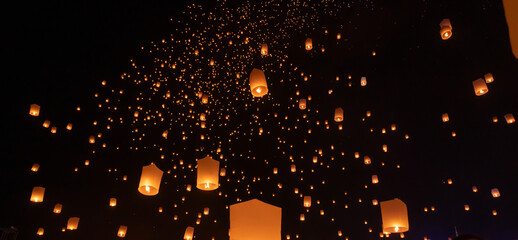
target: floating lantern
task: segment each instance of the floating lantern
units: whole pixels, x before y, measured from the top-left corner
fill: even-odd
[[[367,85],[367,81],[366,77],[361,77],[361,86],[366,86]]]
[[[78,217],[70,217],[67,222],[67,229],[70,230],[77,230],[79,221],[81,219]]]
[[[193,227],[188,226],[185,231],[184,236],[184,240],[189,240],[193,239],[194,229]]]
[[[494,79],[491,73],[488,73],[484,75],[484,78],[486,83],[490,83],[494,81]]]
[[[278,168],[274,168],[273,170],[273,174],[277,174],[278,172]]]
[[[50,125],[50,121],[49,120],[45,120],[43,124],[43,127],[48,128]]]
[[[31,198],[30,196],[30,201],[35,202],[43,202],[44,196],[45,188],[41,187],[34,187],[32,191]]]
[[[305,215],[304,214],[300,214],[300,221],[305,221]]]
[[[53,211],[53,212],[57,214],[61,213],[62,209],[62,204],[59,204],[59,203],[55,205]]]
[[[443,113],[442,116],[442,121],[444,122],[448,122],[449,121],[449,117],[448,113]]]
[[[261,46],[261,55],[267,55],[268,53],[268,45],[265,43],[264,42]]]
[[[37,233],[37,235],[41,236],[44,235],[44,228],[38,228]]]
[[[121,225],[120,226],[118,230],[117,236],[123,238],[126,236],[127,228],[127,226]]]
[[[383,152],[387,152],[388,150],[388,146],[385,144],[383,144],[382,147]]]
[[[500,197],[500,193],[498,189],[499,188],[494,188],[492,189],[491,190],[491,195],[495,198],[496,198]]]
[[[30,110],[29,114],[33,116],[39,116],[40,110],[40,106],[36,104],[31,104],[30,106]]]
[[[236,204],[230,206],[230,227],[229,232],[230,240],[281,240],[281,225],[282,209],[278,207],[268,204],[256,199],[253,199],[248,201]]]
[[[291,164],[291,172],[296,172],[296,165],[295,164]]]
[[[33,172],[37,172],[39,169],[40,165],[38,163],[34,163],[32,167],[31,168],[32,173]]]
[[[308,50],[312,50],[313,47],[312,40],[311,38],[307,38],[305,41],[305,49]]]
[[[67,130],[72,130],[72,124],[70,123],[68,123],[66,127]]]
[[[207,104],[208,102],[208,98],[210,97],[206,94],[203,94],[202,99],[202,104]]]
[[[406,204],[398,198],[395,199],[381,202],[381,210],[383,226],[383,232],[392,233],[396,233],[405,232],[409,230],[408,216]]]
[[[205,191],[213,190],[217,189],[219,185],[219,161],[215,160],[208,156],[204,158],[197,161],[197,188],[201,190],[207,190]]]
[[[303,110],[306,109],[306,99],[299,99],[299,109]]]
[[[226,176],[226,169],[225,168],[221,168],[220,171],[220,176],[222,177]]]
[[[253,97],[261,97],[267,94],[268,92],[267,83],[265,75],[263,71],[255,68],[251,72],[249,80],[250,84],[250,87]]]
[[[513,114],[509,113],[505,115],[504,114],[505,121],[506,119],[507,124],[511,124],[515,122],[515,118],[514,118]]]
[[[484,80],[485,79],[480,78],[476,80],[475,80],[472,82],[473,86],[476,96],[480,96],[483,95],[488,92],[488,89],[486,84]]]
[[[337,33],[337,40],[341,39],[341,34],[339,33]]]
[[[138,191],[142,194],[148,196],[153,196],[157,194],[158,194],[162,176],[163,175],[163,171],[162,171],[153,163],[149,164],[151,165],[143,166]]]
[[[371,164],[371,160],[369,156],[364,156],[364,164],[367,165]]]
[[[90,136],[89,138],[89,142],[90,144],[94,144],[95,142],[95,136]]]
[[[335,122],[342,122],[343,120],[343,109],[339,107],[340,108],[336,108],[335,111],[334,118]]]
[[[205,209],[204,207],[203,215],[209,215],[209,209],[207,206]]]
[[[303,203],[304,207],[308,208],[311,207],[311,196],[304,196]]]
[[[514,0],[503,0],[503,5],[508,28],[509,36],[512,49],[514,55],[518,60],[518,17],[516,14],[518,11],[518,2]]]
[[[449,19],[447,18],[445,19],[443,19],[440,24],[441,29],[440,30],[440,34],[442,39],[445,40],[449,39],[452,35],[452,27]]]
[[[115,207],[117,204],[117,199],[115,198],[110,198],[109,202],[109,206],[111,207]]]
[[[379,183],[378,176],[376,175],[372,175],[372,183],[375,184]]]

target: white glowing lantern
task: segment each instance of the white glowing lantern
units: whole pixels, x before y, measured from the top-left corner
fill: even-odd
[[[151,165],[143,166],[138,191],[142,194],[148,196],[153,196],[157,194],[158,194],[162,176],[163,175],[163,171],[162,171],[153,163],[149,164]]]
[[[342,122],[343,120],[343,109],[339,107],[335,109],[334,118],[335,122]]]
[[[197,161],[197,189],[208,191],[217,189],[219,185],[219,165],[220,165],[219,161],[215,160],[208,156],[204,158]]]
[[[488,92],[488,89],[485,80],[481,78],[477,79],[472,82],[473,86],[476,96],[480,96],[483,95]]]
[[[401,200],[396,198],[396,199],[385,201],[380,202],[383,227],[383,232],[390,233],[398,233],[405,232],[409,230],[408,216],[406,204]]]

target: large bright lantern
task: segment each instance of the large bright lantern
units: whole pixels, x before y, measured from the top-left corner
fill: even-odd
[[[278,207],[265,203],[257,199],[253,199],[248,201],[236,204],[230,206],[230,231],[229,229],[230,240],[281,240],[281,225],[282,209]]]
[[[204,158],[197,161],[197,188],[201,190],[207,190],[205,191],[213,190],[217,189],[219,185],[219,169],[220,171],[219,165],[220,165],[219,161],[215,160],[208,156]]]
[[[407,207],[405,203],[399,199],[395,198],[396,199],[381,202],[381,211],[383,226],[383,232],[392,233],[398,233],[405,232],[409,230]]]
[[[264,72],[261,70],[254,68],[251,73],[250,76],[249,80],[251,92],[254,97],[261,97],[267,94],[268,90],[266,78]]]
[[[148,196],[152,196],[158,194],[162,176],[163,175],[163,171],[162,171],[153,163],[149,164],[151,165],[143,166],[138,191],[142,194]]]

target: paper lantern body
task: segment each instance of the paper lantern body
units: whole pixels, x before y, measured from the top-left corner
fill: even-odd
[[[335,122],[342,122],[343,120],[343,109],[341,108],[336,108],[335,111],[334,118]]]
[[[494,81],[493,75],[490,73],[488,73],[484,75],[484,80],[485,78],[486,83],[490,83]]]
[[[236,204],[230,206],[230,231],[229,229],[230,240],[281,240],[281,225],[282,209],[278,207],[268,204],[256,199],[253,199],[248,201]]]
[[[488,92],[488,89],[485,80],[481,78],[477,79],[472,82],[473,86],[476,96],[480,96],[483,95]]]
[[[189,226],[188,226],[185,231],[184,236],[184,240],[189,240],[193,239],[194,228]]]
[[[45,188],[41,187],[34,187],[30,198],[30,201],[35,202],[43,202],[44,196]]]
[[[111,207],[115,207],[117,204],[117,199],[115,198],[110,198],[109,202],[109,206]]]
[[[201,190],[207,190],[205,191],[213,190],[217,189],[219,185],[219,169],[220,171],[219,165],[220,165],[219,161],[215,160],[208,156],[204,158],[197,161],[197,188]]]
[[[261,55],[267,55],[268,53],[268,45],[265,43],[261,45]]]
[[[300,99],[299,102],[299,109],[303,110],[306,109],[306,99]]]
[[[381,210],[383,226],[383,232],[394,233],[398,233],[405,232],[409,230],[408,216],[406,204],[398,198],[395,199],[381,202]]]
[[[148,196],[153,196],[157,194],[158,194],[162,176],[163,175],[163,171],[162,171],[153,163],[149,164],[151,165],[143,166],[138,191],[142,194]]]
[[[30,115],[35,116],[39,116],[40,110],[40,106],[36,104],[31,104],[30,109]]]
[[[449,117],[448,113],[443,113],[442,116],[442,121],[444,122],[448,122],[449,121]]]
[[[254,68],[251,73],[250,76],[249,80],[251,92],[254,98],[255,97],[261,97],[267,94],[268,90],[266,78],[264,72],[261,70]]]
[[[78,227],[78,225],[80,218],[76,217],[71,217],[67,222],[67,229],[70,230],[76,230]]]
[[[366,77],[361,77],[361,86],[366,86],[367,85],[367,81]]]
[[[62,204],[58,204],[60,203],[56,204],[53,210],[53,212],[57,214],[61,213],[62,209]]]
[[[506,119],[507,124],[511,124],[515,122],[515,118],[514,118],[513,114],[509,113],[505,115],[504,114],[505,121]]]
[[[446,18],[441,21],[440,26],[441,27],[440,34],[442,39],[445,40],[449,39],[452,35],[452,27],[449,19]]]
[[[127,230],[127,226],[121,225],[120,226],[118,230],[117,236],[123,238],[125,237]]]
[[[307,50],[311,50],[313,47],[312,43],[312,39],[311,38],[307,38],[305,41],[305,49]]]
[[[518,60],[518,15],[516,14],[518,11],[518,1],[514,0],[503,0],[503,3],[505,15],[507,23],[510,41],[512,49],[514,55]]]
[[[304,204],[303,202],[304,207],[311,207],[311,196],[304,196]]]

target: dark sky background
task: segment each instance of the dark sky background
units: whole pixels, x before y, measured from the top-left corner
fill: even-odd
[[[321,136],[318,146],[343,145],[349,154],[355,149],[370,153],[386,142],[390,147],[388,158],[373,152],[370,157],[401,165],[401,169],[390,168],[379,174],[384,187],[375,186],[377,193],[369,192],[362,195],[369,206],[371,198],[386,200],[397,197],[407,202],[411,229],[406,239],[446,239],[458,233],[473,233],[493,240],[518,239],[518,185],[518,126],[505,124],[503,114],[512,113],[518,119],[518,61],[512,55],[501,1],[424,1],[382,1],[373,3],[375,11],[358,8],[358,13],[339,19],[325,18],[317,25],[325,25],[334,35],[339,27],[347,43],[338,48],[313,34],[314,41],[326,43],[326,53],[305,58],[300,50],[287,49],[291,61],[312,73],[316,79],[326,79],[308,86],[305,91],[312,91],[321,112],[330,112],[337,105],[346,105],[345,112],[359,120],[367,108],[376,116],[370,123],[351,130],[345,138]],[[175,27],[169,19],[182,20],[181,12],[188,3],[181,1],[156,1],[152,3],[132,1],[35,1],[11,3],[2,8],[4,78],[1,82],[3,91],[2,138],[3,151],[0,167],[0,227],[16,226],[19,230],[19,239],[35,239],[37,227],[45,227],[45,239],[114,239],[119,224],[129,225],[127,239],[181,239],[186,226],[193,224],[193,216],[172,220],[173,211],[159,214],[156,209],[178,201],[182,194],[163,184],[157,197],[147,199],[136,191],[141,166],[150,162],[150,151],[123,151],[111,159],[109,154],[102,155],[89,169],[81,165],[86,158],[94,161],[87,139],[93,132],[92,121],[105,117],[93,97],[103,80],[116,80],[131,67],[129,59],[134,58],[142,45],[174,34]],[[346,215],[332,223],[320,220],[316,209],[306,215],[307,221],[302,224],[297,220],[303,205],[279,193],[279,198],[251,195],[283,209],[283,237],[300,233],[302,239],[339,239],[335,229],[346,229],[351,239],[379,239],[379,209],[364,210],[351,203],[350,216],[362,216],[372,222],[373,233],[367,234],[365,225],[348,220]],[[184,207],[198,213],[200,206],[211,206],[210,220],[217,219],[218,223],[195,225],[197,239],[227,239],[228,213],[222,206],[234,204],[233,200],[217,197],[217,193],[193,192]],[[368,72],[368,89],[354,92],[342,91],[333,103],[324,102],[328,89],[337,86],[333,81],[335,74],[359,76]],[[340,182],[368,181],[371,173],[360,169],[362,164],[353,163],[351,174],[341,178],[327,178],[328,170],[322,170],[319,178],[332,182],[322,192],[322,203],[331,199],[324,193],[340,187]],[[398,123],[398,142],[388,137],[373,138],[366,136],[358,139],[369,127],[389,129],[390,123]],[[486,95],[475,98],[471,82],[489,72],[496,78]],[[445,42],[439,38],[439,21],[448,16],[453,24],[453,37]],[[35,205],[28,200],[33,186],[46,186],[45,203]],[[79,231],[61,233],[69,216],[81,216]],[[46,119],[53,119],[59,128],[55,136],[40,125]],[[36,119],[27,114],[31,103],[42,105],[42,115]],[[51,214],[54,203],[64,203],[64,214]],[[120,200],[116,209],[109,208],[107,200],[114,195]],[[350,193],[365,191],[362,184],[347,186]],[[499,188],[502,196],[496,199],[491,197],[490,188]],[[35,161],[42,166],[38,174],[29,171]],[[442,124],[441,113],[449,112],[450,122]],[[220,179],[223,191],[231,192],[233,188]],[[72,133],[63,129],[67,122],[75,123]],[[295,184],[291,180],[279,179],[286,188]],[[267,150],[271,143],[261,143],[257,148]],[[436,212],[424,212],[423,207],[436,207]],[[131,177],[127,182],[119,181],[123,173]],[[107,169],[119,168],[121,173],[108,173]],[[292,37],[301,43],[306,37],[302,35]],[[184,182],[195,181],[195,174],[189,176]],[[402,140],[405,132],[411,136],[409,141]],[[446,179],[453,179],[454,185],[445,185]],[[281,94],[281,89],[270,89],[273,94]],[[472,193],[471,186],[477,186],[479,193]],[[464,204],[470,204],[470,212],[464,211]],[[498,123],[491,122],[494,115],[500,119]],[[201,1],[209,9],[213,3]],[[492,210],[498,210],[498,216],[491,216]],[[278,130],[272,134],[287,135]],[[261,176],[260,168],[253,175]],[[325,207],[326,213],[336,210]],[[80,166],[79,174],[72,170]],[[450,137],[453,130],[458,137]],[[74,110],[81,105],[80,113]]]

